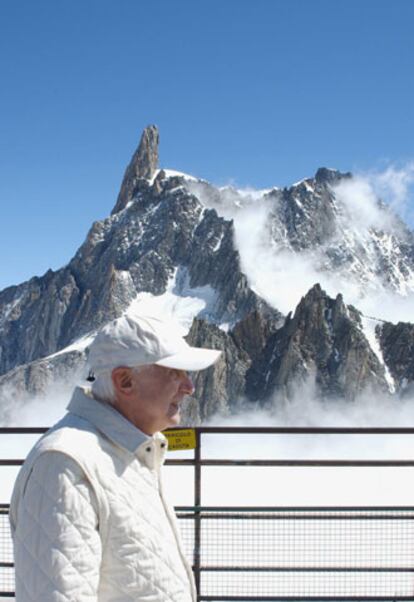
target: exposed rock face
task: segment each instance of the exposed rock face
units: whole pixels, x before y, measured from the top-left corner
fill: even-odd
[[[224,332],[216,326],[203,320],[194,320],[192,327],[187,338],[191,345],[209,347],[223,350],[222,355],[218,362],[210,368],[195,375],[195,397],[198,403],[198,420],[202,422],[215,414],[226,415],[236,410],[246,397],[246,374],[255,359],[260,356],[269,338],[275,331],[279,323],[277,319],[269,315],[265,318],[260,311],[253,311],[237,323],[232,331]]]
[[[66,334],[70,329],[72,320],[77,311],[80,292],[73,274],[69,268],[64,268],[58,272],[49,271],[41,278],[34,278],[19,286],[6,289],[0,293],[0,375],[19,365],[53,353],[66,344]]]
[[[274,395],[278,398],[289,399],[293,397],[299,382],[305,382],[310,378],[315,382],[317,393],[322,397],[354,399],[357,394],[368,387],[385,392],[388,388],[384,376],[384,369],[371,349],[367,340],[362,332],[359,313],[350,306],[345,306],[341,295],[331,300],[317,283],[300,302],[293,317],[288,316],[284,325],[269,340],[262,355],[253,363],[247,376],[247,393],[252,400],[265,400]]]
[[[0,424],[12,424],[17,427],[22,425],[18,422],[13,422],[17,412],[36,397],[42,399],[46,393],[52,404],[56,402],[58,396],[64,395],[68,402],[75,382],[81,382],[85,375],[85,355],[80,351],[73,350],[63,354],[19,366],[0,377]],[[38,426],[47,426],[48,420],[44,417],[45,411],[43,411],[43,416],[36,417]]]
[[[349,177],[336,172],[330,173],[330,178],[321,179],[318,175],[322,170],[320,168],[314,180],[306,180],[288,189],[278,190],[270,193],[274,206],[271,216],[272,239],[281,247],[290,248],[299,252],[312,248],[319,248],[334,237],[336,225],[336,216],[334,196],[329,185],[333,181],[338,181],[343,177]]]
[[[379,339],[385,362],[397,386],[398,391],[405,395],[414,393],[414,324],[400,322],[397,324],[385,323],[381,326],[377,328],[377,335]]]
[[[320,185],[334,185],[344,179],[351,179],[352,175],[350,172],[342,173],[336,170],[324,167],[320,167],[317,171],[315,175],[315,182]]]
[[[112,213],[116,213],[123,209],[136,193],[139,189],[142,180],[148,180],[152,178],[158,166],[158,155],[159,133],[156,126],[152,125],[145,128],[141,138],[140,143],[131,160],[126,170],[116,204]]]
[[[269,228],[271,241],[280,249],[302,254],[311,252],[313,257],[312,262],[317,271],[327,271],[345,279],[354,281],[356,285],[375,286],[393,290],[404,295],[414,290],[414,235],[384,204],[378,201],[378,214],[382,214],[384,223],[393,224],[392,228],[385,229],[378,226],[366,227],[362,230],[359,226],[355,227],[355,219],[350,208],[338,192],[338,185],[352,183],[352,175],[321,167],[313,178],[308,178],[287,189],[276,189],[265,195],[272,206]]]

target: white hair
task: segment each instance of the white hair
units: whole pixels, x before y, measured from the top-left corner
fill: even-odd
[[[115,400],[115,390],[113,385],[112,376],[112,370],[106,370],[96,376],[91,388],[93,397],[96,399],[107,402],[112,404]]]
[[[115,390],[112,378],[112,373],[113,369],[110,369],[98,374],[92,384],[91,390],[92,392],[92,396],[96,399],[112,404],[115,402]],[[139,373],[143,366],[140,366],[131,368],[134,373]]]

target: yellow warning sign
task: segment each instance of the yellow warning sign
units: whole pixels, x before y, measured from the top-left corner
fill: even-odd
[[[186,450],[195,449],[196,445],[196,435],[194,429],[182,429],[178,430],[167,430],[162,432],[166,437],[168,441],[168,449],[173,451],[182,450]]]

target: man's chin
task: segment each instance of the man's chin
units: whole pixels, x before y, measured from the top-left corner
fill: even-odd
[[[174,403],[171,403],[169,409],[168,414],[168,418],[170,422],[170,426],[175,426],[179,425],[181,417],[180,412],[180,408],[178,404]]]

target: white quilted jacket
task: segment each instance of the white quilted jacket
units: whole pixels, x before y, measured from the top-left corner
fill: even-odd
[[[16,602],[194,602],[196,598],[191,569],[184,557],[173,511],[167,503],[163,494],[160,472],[166,449],[166,439],[159,433],[149,439],[110,406],[94,400],[82,389],[76,389],[68,408],[69,413],[38,442],[29,455],[18,476],[12,498],[10,516],[14,545],[16,572]]]

